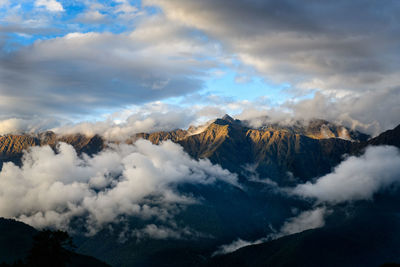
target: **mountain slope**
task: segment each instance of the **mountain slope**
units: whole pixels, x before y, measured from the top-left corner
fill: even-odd
[[[52,132],[46,132],[33,135],[24,134],[22,135],[6,135],[0,136],[0,168],[3,162],[11,161],[19,165],[23,152],[23,151],[31,147],[48,145],[54,148],[60,142],[65,142],[72,145],[79,154],[84,153],[91,155],[101,151],[105,146],[104,141],[101,137],[97,135],[90,137],[81,134],[69,135],[63,135],[59,136]]]
[[[400,125],[398,125],[398,126],[391,130],[386,131],[382,133],[376,137],[369,140],[368,140],[367,144],[370,145],[390,145],[395,146],[400,148]]]
[[[20,259],[24,259],[28,252],[32,246],[33,237],[37,232],[34,228],[21,222],[9,219],[0,218],[0,262],[12,263]]]
[[[34,228],[21,222],[9,219],[0,218],[0,263],[4,263],[11,264],[19,260],[24,260],[28,254],[33,244],[33,240],[34,236],[39,232]],[[70,263],[69,261],[68,266],[75,267],[93,266],[104,267],[109,266],[103,263],[92,257],[84,255],[79,254],[69,251]]]
[[[178,143],[194,158],[207,158],[227,169],[238,174],[242,188],[236,188],[223,183],[208,185],[179,184],[176,189],[181,193],[196,198],[200,203],[189,205],[174,216],[179,229],[189,228],[200,236],[178,239],[171,238],[161,239],[138,239],[131,236],[122,242],[121,235],[150,224],[162,226],[162,222],[151,219],[144,221],[136,217],[123,217],[123,223],[117,222],[93,236],[87,237],[77,234],[77,252],[91,255],[115,266],[190,266],[204,262],[220,245],[229,243],[237,239],[252,240],[268,235],[271,231],[268,226],[278,229],[293,213],[294,208],[300,211],[312,209],[312,203],[275,192],[270,183],[259,182],[268,177],[281,185],[291,185],[327,173],[342,160],[343,155],[365,147],[370,144],[383,144],[393,142],[399,139],[398,131],[390,131],[368,141],[355,142],[339,138],[324,138],[310,137],[298,130],[271,127],[255,129],[248,127],[241,122],[228,117],[216,120],[200,130],[179,130],[168,132],[144,133],[133,136],[127,143],[132,143],[139,138],[145,138],[156,144],[166,140],[171,140]],[[23,147],[48,144],[54,147],[61,141],[72,144],[79,153],[95,153],[105,147],[105,142],[100,136],[90,137],[80,135],[58,136],[49,132],[33,136],[14,136],[15,140],[4,142],[9,145],[1,146],[6,155],[12,157],[14,151],[21,153]],[[333,236],[312,233],[311,243],[308,236],[300,236],[299,242],[278,243],[282,250],[279,255],[289,255],[294,258],[306,253],[301,247],[314,249],[310,244],[318,241],[321,235],[326,239],[333,238],[332,244],[340,246],[346,242],[346,236],[339,237],[341,232],[345,233],[354,231],[357,227],[349,228],[332,228],[332,233],[338,233]],[[278,260],[284,262],[285,256],[279,256]],[[276,255],[277,251],[273,250],[270,254]],[[299,254],[289,254],[299,250]],[[257,259],[252,253],[249,257]],[[397,232],[393,232],[393,236],[397,237]],[[388,229],[391,225],[382,226]],[[369,235],[372,239],[378,237]]]
[[[390,144],[400,146],[398,136],[399,127],[366,141],[367,135],[347,129],[342,126],[333,124],[323,120],[312,120],[308,124],[298,123],[288,126],[281,126],[274,124],[260,128],[249,128],[246,123],[232,118],[227,115],[201,128],[201,131],[191,129],[166,132],[142,133],[134,135],[124,142],[132,143],[141,138],[146,139],[155,144],[168,140],[178,143],[194,158],[209,158],[213,163],[218,164],[232,172],[240,174],[250,168],[258,172],[261,178],[269,178],[283,185],[293,184],[300,181],[304,182],[318,176],[325,175],[342,160],[342,155],[350,153],[360,154],[367,145]],[[94,154],[106,147],[106,142],[99,136],[88,137],[80,134],[68,135],[57,135],[51,132],[46,132],[36,135],[10,135],[0,136],[0,162],[13,161],[19,165],[23,150],[33,146],[49,145],[54,147],[60,142],[65,142],[74,146],[78,153]],[[296,176],[299,180],[292,180]]]
[[[261,244],[248,246],[226,255],[218,256],[210,260],[205,266],[212,267],[216,266],[221,267],[228,266],[232,267],[237,266],[249,267],[268,266],[275,266],[279,267],[288,266],[306,266],[310,267],[327,266],[379,266],[386,262],[398,262],[400,259],[400,219],[396,214],[377,211],[367,210],[360,214],[360,213],[340,223],[336,219],[334,224],[323,228],[308,230],[300,233],[287,236]]]
[[[196,158],[208,158],[214,163],[219,164],[232,172],[242,173],[244,167],[248,164],[253,165],[262,178],[269,178],[279,183],[286,184],[292,182],[290,179],[294,176],[299,178],[304,181],[317,176],[325,174],[330,171],[332,167],[338,164],[341,160],[342,155],[349,152],[352,145],[351,141],[338,138],[324,139],[318,139],[312,138],[284,129],[251,129],[230,120],[219,119],[209,125],[207,129],[196,135],[190,135],[178,141],[190,155]]]

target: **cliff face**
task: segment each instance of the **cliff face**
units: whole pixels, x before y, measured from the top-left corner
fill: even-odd
[[[2,160],[6,160],[11,158],[16,157],[21,154],[22,154],[23,150],[24,150],[30,147],[40,145],[40,141],[39,139],[32,136],[26,135],[6,135],[0,137],[0,156]]]
[[[105,146],[102,138],[97,135],[90,137],[80,134],[60,136],[57,135],[52,132],[47,132],[34,135],[8,135],[0,136],[0,163],[7,161],[11,161],[17,164],[19,164],[24,150],[34,146],[41,146],[48,145],[55,148],[59,142],[64,142],[72,145],[79,154],[84,153],[91,155],[101,151]]]
[[[198,134],[190,134],[181,130],[169,133],[159,132],[148,134],[138,134],[135,138],[145,138],[156,144],[162,141],[169,139],[182,145],[186,152],[195,158],[208,158],[213,162],[233,172],[242,173],[249,167],[254,168],[262,178],[269,178],[283,184],[294,182],[293,177],[299,178],[303,181],[329,172],[333,166],[337,165],[341,160],[342,155],[351,151],[353,143],[346,139],[335,137],[317,136],[316,132],[320,132],[327,126],[324,120],[307,127],[289,127],[271,126],[258,129],[251,129],[239,121],[226,116],[216,120]],[[312,138],[305,133],[313,133]]]

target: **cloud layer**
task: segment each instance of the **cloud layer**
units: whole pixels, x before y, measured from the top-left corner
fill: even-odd
[[[372,127],[382,130],[398,125],[399,108],[395,103],[400,100],[400,55],[396,50],[400,43],[400,22],[397,15],[400,11],[400,4],[396,1],[388,1],[383,5],[376,1],[336,1],[328,4],[324,2],[312,1],[305,3],[290,0],[278,1],[267,1],[257,0],[253,1],[233,0],[227,6],[224,0],[189,1],[183,0],[145,0],[144,4],[160,6],[169,19],[200,30],[221,43],[226,54],[235,54],[241,64],[252,67],[268,81],[290,84],[290,88],[285,92],[290,92],[295,100],[298,96],[313,92],[319,92],[322,97],[315,97],[313,101],[304,101],[298,106],[296,101],[282,107],[292,108],[300,115],[328,118],[332,120],[345,120],[363,124],[376,124]]]
[[[359,200],[372,199],[374,194],[379,191],[399,182],[400,180],[400,153],[398,148],[389,146],[380,146],[376,147],[368,147],[363,155],[359,157],[351,156],[338,165],[332,172],[318,179],[313,183],[309,182],[301,184],[294,188],[293,193],[300,196],[314,198],[319,202],[336,203]]]
[[[227,50],[237,55],[243,63],[250,65],[270,79],[293,83],[305,88],[317,88],[336,91],[356,91],[391,85],[399,86],[398,73],[399,63],[397,49],[400,40],[397,36],[400,30],[400,23],[396,15],[400,10],[398,1],[388,1],[384,6],[375,1],[336,1],[328,4],[316,1],[304,3],[289,0],[281,1],[254,1],[232,0],[227,6],[224,0],[208,0],[199,2],[194,0],[146,0],[144,4],[161,6],[170,19],[199,29],[222,42]]]
[[[92,113],[104,109],[116,109],[132,104],[140,104],[175,96],[181,96],[202,89],[202,76],[217,63],[211,58],[218,55],[218,48],[214,44],[193,35],[192,30],[168,21],[160,15],[143,20],[134,31],[120,34],[106,32],[102,33],[92,32],[83,33],[73,32],[61,37],[46,40],[36,41],[33,45],[0,55],[1,91],[0,110],[7,112],[8,116],[20,116],[32,114],[43,115],[53,114],[54,115]]]
[[[28,118],[32,115],[81,118],[82,114],[96,115],[136,105],[200,92],[204,89],[216,92],[222,88],[205,88],[208,79],[223,69],[236,74],[236,81],[244,82],[252,77],[264,78],[266,94],[273,83],[278,83],[287,97],[280,108],[299,117],[318,117],[335,121],[343,121],[374,134],[398,125],[400,93],[399,63],[400,23],[398,17],[400,6],[397,1],[387,1],[384,6],[376,1],[337,1],[328,4],[315,1],[305,3],[289,0],[279,1],[233,0],[226,6],[226,1],[162,0],[147,0],[139,4],[123,0],[114,1],[110,4],[93,0],[75,1],[36,0],[32,6],[23,0],[20,5],[7,1],[1,1],[0,18],[0,104],[1,118]],[[195,96],[184,99],[189,106],[204,100],[210,108],[243,105],[247,103],[227,103],[225,94],[216,101]],[[257,100],[247,106],[258,107]],[[303,100],[306,94],[309,98],[315,92],[314,98]]]
[[[145,219],[155,219],[173,225],[172,219],[174,214],[179,211],[179,205],[186,205],[197,201],[188,196],[181,195],[175,188],[178,183],[186,183],[211,184],[218,180],[236,185],[236,176],[206,160],[197,161],[190,158],[179,145],[169,142],[156,146],[147,141],[139,140],[133,145],[121,145],[104,151],[92,157],[84,156],[79,158],[72,146],[61,143],[56,154],[49,146],[41,147],[34,147],[24,155],[21,168],[11,163],[5,163],[0,173],[0,217],[15,218],[38,228],[47,227],[68,228],[71,221],[79,216],[83,218],[88,232],[92,234],[108,224],[122,220],[128,216],[135,216]],[[150,225],[144,229],[147,234],[152,233],[164,234]]]

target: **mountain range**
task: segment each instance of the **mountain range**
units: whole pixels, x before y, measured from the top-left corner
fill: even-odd
[[[146,139],[156,144],[166,140],[170,140],[181,145],[188,154],[195,158],[207,158],[232,172],[240,173],[244,164],[256,165],[256,171],[263,177],[268,177],[282,184],[290,183],[290,177],[294,176],[303,181],[329,172],[333,166],[337,165],[341,160],[343,155],[349,153],[355,153],[370,144],[376,145],[382,142],[391,142],[395,137],[387,136],[388,141],[380,140],[384,137],[374,138],[368,141],[368,135],[322,120],[313,120],[307,123],[298,122],[289,126],[284,126],[273,124],[259,128],[252,128],[244,121],[235,120],[228,115],[215,120],[205,126],[191,127],[187,130],[180,129],[168,132],[138,133],[133,135],[123,142],[130,144],[141,138]],[[6,135],[0,136],[0,162],[12,161],[19,164],[24,150],[30,147],[48,145],[54,148],[58,143],[63,142],[72,145],[79,154],[84,153],[91,155],[103,150],[109,141],[98,135],[88,136],[80,134],[58,135],[52,132],[46,132],[37,134]]]
[[[349,155],[360,156],[368,146],[390,145],[400,148],[400,125],[373,138],[368,135],[331,122],[316,119],[308,122],[297,122],[287,125],[273,123],[259,127],[252,127],[250,122],[237,120],[227,115],[201,126],[165,132],[136,133],[124,141],[107,140],[99,135],[87,136],[80,134],[61,135],[50,132],[34,134],[4,135],[0,137],[0,163],[12,162],[21,166],[24,151],[31,147],[48,145],[54,149],[62,142],[72,145],[79,155],[94,155],[117,143],[133,144],[140,139],[145,139],[156,145],[168,140],[180,145],[186,153],[195,159],[206,159],[237,175],[240,187],[219,181],[213,184],[196,184],[184,183],[176,186],[177,191],[201,200],[182,209],[174,216],[178,228],[188,228],[198,233],[196,237],[184,238],[146,239],[128,238],[121,241],[121,235],[127,228],[134,229],[143,227],[145,223],[136,217],[127,218],[124,225],[116,221],[90,237],[76,230],[74,237],[77,248],[76,252],[95,257],[113,266],[356,266],[374,266],[392,261],[399,261],[400,233],[397,215],[399,211],[394,203],[400,198],[396,188],[376,196],[377,202],[355,201],[350,206],[342,204],[331,206],[324,227],[281,237],[271,241],[265,240],[260,244],[248,246],[222,256],[211,257],[219,247],[239,239],[256,240],[270,235],[290,218],[295,210],[300,212],[314,208],[315,202],[285,194],[275,189],[294,187],[330,173]],[[156,225],[159,221],[150,219],[146,223]]]

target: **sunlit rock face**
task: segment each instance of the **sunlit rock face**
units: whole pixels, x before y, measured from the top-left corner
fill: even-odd
[[[254,166],[256,171],[262,176],[283,184],[289,184],[293,182],[292,177],[305,181],[317,176],[326,174],[341,161],[343,155],[359,151],[369,144],[380,144],[390,142],[390,136],[394,134],[389,131],[383,135],[369,140],[367,135],[324,120],[312,120],[308,122],[296,122],[290,125],[271,124],[256,128],[248,126],[246,121],[234,120],[229,114],[203,125],[183,130],[165,131],[149,133],[136,133],[123,142],[131,145],[140,139],[145,139],[155,144],[170,140],[181,145],[188,154],[194,158],[208,158],[214,163],[233,172],[241,173],[246,165]],[[97,153],[114,141],[106,140],[99,135],[89,136],[78,134],[61,135],[50,132],[35,134],[7,135],[0,136],[0,156],[2,161],[11,161],[19,163],[24,151],[30,147],[48,145],[54,148],[61,142],[71,144],[79,154],[84,153],[91,155]]]

